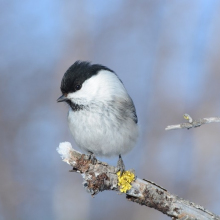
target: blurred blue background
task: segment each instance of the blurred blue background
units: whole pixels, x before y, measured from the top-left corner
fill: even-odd
[[[72,168],[62,162],[56,150],[60,142],[69,141],[77,148],[69,131],[66,118],[68,109],[67,105],[57,104],[56,100],[60,95],[60,81],[67,68],[77,60],[86,60],[105,65],[114,70],[123,81],[136,106],[141,132],[138,144],[124,159],[127,169],[135,168],[138,177],[151,180],[164,187],[169,191],[185,199],[195,202],[220,215],[220,124],[209,124],[196,129],[167,131],[163,130],[168,125],[184,122],[182,115],[186,112],[196,119],[204,117],[220,116],[220,1],[216,0],[173,1],[151,0],[111,0],[102,1],[50,0],[28,1],[0,1],[0,26],[1,30],[0,41],[0,93],[1,97],[0,110],[0,220],[13,219],[31,220],[46,219],[66,220],[109,219],[149,219],[160,220],[169,218],[155,210],[126,201],[124,195],[118,195],[114,192],[103,192],[93,198],[83,189],[81,176],[67,171]],[[103,160],[115,165],[118,158]]]

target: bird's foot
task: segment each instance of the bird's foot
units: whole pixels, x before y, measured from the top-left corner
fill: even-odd
[[[125,170],[125,166],[123,161],[121,155],[119,155],[119,159],[117,163],[117,171],[120,171],[120,176],[122,176],[122,174],[123,174]]]
[[[68,171],[70,172],[77,172],[78,170],[77,169],[73,167],[73,169],[71,170]]]
[[[93,152],[89,151],[89,159],[94,166],[97,162],[97,160]]]

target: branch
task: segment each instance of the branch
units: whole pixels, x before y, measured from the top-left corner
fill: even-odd
[[[188,129],[198,127],[204,124],[206,124],[214,122],[220,122],[220,117],[216,117],[204,118],[197,120],[193,120],[190,115],[186,114],[185,114],[182,116],[190,122],[186,123],[183,123],[175,125],[170,125],[165,128],[165,130],[169,130],[178,129],[186,128]]]
[[[220,220],[220,217],[210,212],[201,206],[188,201],[182,199],[170,193],[165,189],[148,180],[136,178],[132,183],[131,190],[127,191],[126,196],[127,200],[143,205],[153,208],[175,219],[188,220]],[[72,172],[76,172],[81,174],[83,178],[83,184],[85,189],[93,196],[105,190],[110,190],[119,191],[120,189],[118,185],[118,178],[116,173],[117,171],[116,167],[111,166],[105,163],[98,161],[94,164],[90,161],[88,156],[77,151],[73,149],[70,143],[64,142],[59,145],[58,152],[61,156],[64,162],[65,162],[72,166],[73,168]]]

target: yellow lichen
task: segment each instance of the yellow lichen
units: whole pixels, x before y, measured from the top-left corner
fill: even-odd
[[[187,114],[185,114],[183,115],[184,119],[189,120],[189,118]]]
[[[120,192],[125,193],[129,190],[131,189],[131,185],[130,183],[135,180],[135,176],[134,173],[133,173],[129,171],[127,171],[123,172],[122,177],[119,170],[117,173],[118,179],[118,186],[120,186]]]

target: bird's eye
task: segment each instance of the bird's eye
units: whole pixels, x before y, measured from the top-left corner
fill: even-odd
[[[78,84],[75,86],[75,90],[80,90],[82,86]]]

